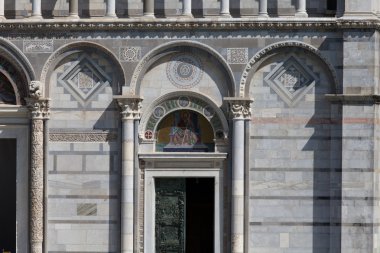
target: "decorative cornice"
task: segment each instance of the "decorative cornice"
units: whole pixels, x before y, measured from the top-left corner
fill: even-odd
[[[231,119],[250,119],[251,115],[251,108],[250,104],[254,101],[252,99],[248,98],[227,97],[226,97],[223,99],[228,103],[229,107],[229,111]]]
[[[50,115],[50,99],[44,98],[37,98],[39,99],[31,98],[25,98],[27,105],[27,106],[30,111],[32,120],[33,119],[48,119]]]
[[[122,120],[133,119],[140,119],[141,115],[141,110],[142,106],[141,104],[143,99],[141,97],[132,95],[123,95],[121,96],[114,96],[114,98],[117,102],[121,110]]]
[[[288,18],[269,18],[265,20],[256,18],[196,18],[192,19],[168,18],[163,19],[159,18],[155,19],[133,18],[110,20],[99,18],[99,20],[93,19],[83,19],[79,20],[61,19],[25,20],[7,20],[0,23],[0,31],[32,31],[38,30],[42,32],[63,31],[103,30],[122,30],[122,31],[139,29],[150,30],[155,30],[160,29],[164,30],[205,29],[221,29],[225,30],[248,29],[336,29],[380,29],[380,20],[373,18],[369,19],[365,18],[314,18],[300,19],[296,17],[292,19]]]

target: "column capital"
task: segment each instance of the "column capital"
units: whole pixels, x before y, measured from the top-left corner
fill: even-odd
[[[31,98],[25,98],[27,105],[27,106],[30,111],[32,120],[33,119],[48,119],[50,116],[50,99],[46,98],[37,98],[39,99]]]
[[[230,116],[233,119],[250,119],[251,115],[251,108],[250,104],[254,101],[253,100],[249,98],[235,97],[225,97],[224,99],[228,104]]]
[[[141,105],[143,99],[141,97],[133,95],[122,95],[120,96],[114,96],[114,98],[117,102],[121,110],[122,120],[133,119],[140,119],[142,106]]]

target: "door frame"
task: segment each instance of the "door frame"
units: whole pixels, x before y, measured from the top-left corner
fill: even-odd
[[[29,252],[29,172],[29,125],[28,110],[21,106],[2,105],[0,108],[0,139],[16,139],[16,210],[16,252],[21,253],[25,253]]]
[[[223,197],[224,181],[223,177],[224,171],[224,161],[228,155],[224,153],[163,153],[159,154],[155,153],[150,155],[139,155],[139,158],[145,161],[146,165],[144,169],[144,246],[144,252],[149,253],[155,252],[155,178],[166,178],[170,177],[183,178],[214,178],[214,249],[215,253],[223,252],[223,241],[224,219],[223,215],[224,211]]]

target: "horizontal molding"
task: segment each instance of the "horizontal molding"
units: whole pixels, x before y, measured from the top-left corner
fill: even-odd
[[[64,31],[87,30],[120,30],[125,31],[129,30],[134,31],[137,29],[144,30],[173,30],[196,29],[209,29],[216,30],[221,29],[225,30],[248,29],[269,29],[284,30],[295,29],[299,30],[306,29],[328,30],[337,29],[380,29],[380,19],[366,19],[346,18],[342,19],[332,18],[318,18],[298,19],[297,17],[291,18],[269,18],[265,20],[254,18],[223,18],[218,16],[215,18],[197,18],[184,20],[179,17],[147,19],[144,17],[112,19],[107,20],[103,18],[81,19],[75,21],[65,18],[35,20],[25,19],[19,19],[7,20],[0,23],[0,31],[21,31],[31,32],[40,31],[42,32],[58,30]]]
[[[325,172],[344,173],[349,172],[353,172],[358,173],[356,172],[365,173],[375,173],[373,172],[379,173],[380,169],[368,168],[289,168],[269,167],[265,167],[267,168],[261,167],[258,168],[252,167],[250,169],[251,172],[303,172],[318,173]]]
[[[250,196],[249,198],[253,200],[329,200],[327,201],[334,200],[343,200],[362,201],[379,201],[380,199],[379,197],[354,197],[344,196],[340,197],[336,196],[265,196],[259,195],[261,196]]]
[[[360,95],[362,94],[326,94],[325,97],[331,102],[335,103],[352,104],[369,104],[380,103],[380,95],[374,94]]]
[[[118,196],[114,195],[48,195],[48,199],[101,199],[118,199]]]
[[[267,140],[265,139],[274,140],[320,140],[324,141],[337,140],[344,140],[342,139],[349,140],[347,139],[355,140],[359,140],[368,139],[372,140],[373,138],[374,137],[364,136],[343,136],[339,137],[323,136],[315,136],[311,135],[309,136],[250,136],[250,139],[260,139]]]
[[[314,227],[318,226],[327,227],[380,227],[380,223],[354,223],[324,222],[249,222],[250,226],[301,226]]]
[[[48,220],[48,223],[53,224],[118,224],[118,222],[113,220]]]

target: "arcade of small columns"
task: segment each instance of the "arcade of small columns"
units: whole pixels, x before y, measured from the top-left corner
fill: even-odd
[[[143,17],[150,17],[154,18],[154,0],[143,0]],[[116,0],[106,0],[106,13],[105,17],[112,18],[117,18],[116,13]],[[42,15],[41,0],[32,0],[32,14],[31,18],[42,19]],[[307,17],[308,15],[306,9],[306,0],[297,0],[297,7],[295,17]],[[69,0],[69,17],[75,19],[79,18],[78,7],[78,0]],[[189,17],[193,17],[192,13],[191,0],[183,0],[182,16]],[[220,15],[230,17],[230,9],[229,4],[230,0],[221,0],[220,7]],[[267,4],[269,0],[259,0],[259,17],[268,17]],[[0,0],[0,18],[5,19],[4,14],[4,0]]]
[[[44,210],[43,208],[44,190],[44,154],[46,147],[47,128],[45,122],[49,118],[50,114],[49,99],[41,97],[38,82],[32,82],[30,87],[34,88],[31,92],[30,98],[26,98],[27,106],[29,108],[31,117],[31,146],[29,198],[30,218],[30,253],[43,253]],[[134,171],[134,143],[135,139],[134,132],[134,126],[139,122],[141,111],[141,98],[137,96],[114,96],[121,110],[122,132],[122,167],[121,206],[121,252],[126,253],[134,253],[134,234],[133,230],[134,222],[134,215],[133,211],[135,203],[134,196],[135,185],[133,185]],[[232,191],[231,226],[231,253],[244,253],[244,247],[244,150],[245,122],[250,120],[250,98],[224,98],[229,105],[233,127],[232,148]]]

